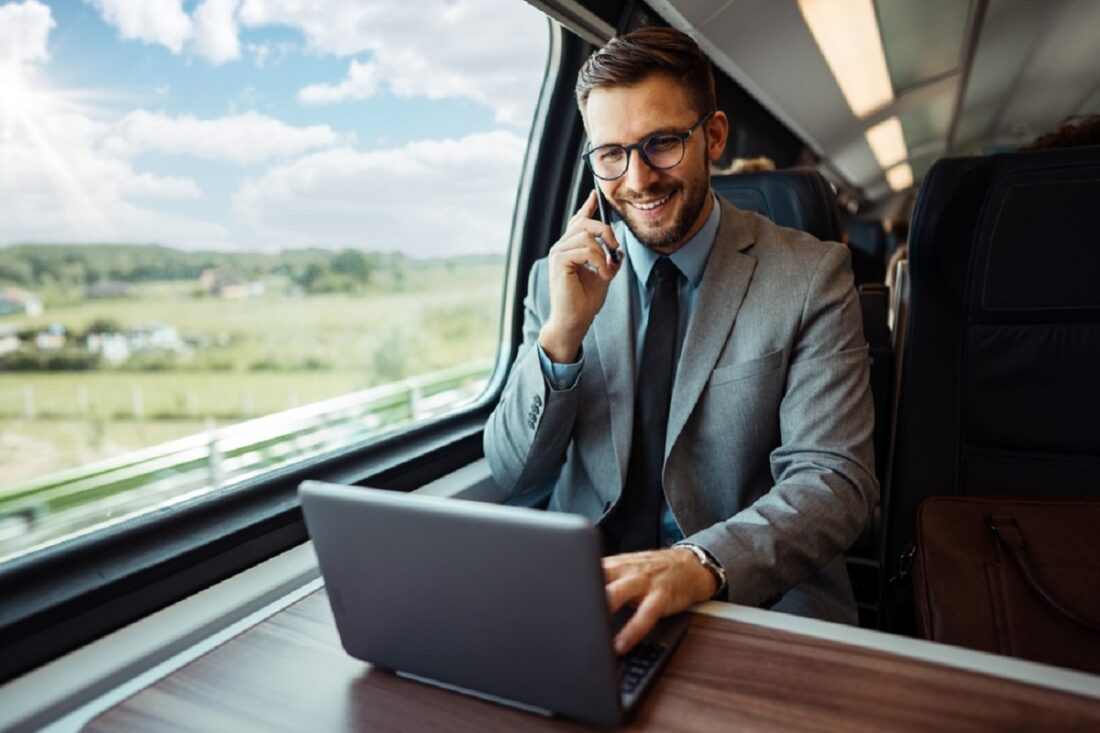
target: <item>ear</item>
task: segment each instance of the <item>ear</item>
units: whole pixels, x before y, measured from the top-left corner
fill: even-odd
[[[706,124],[707,142],[708,148],[707,152],[709,161],[713,163],[718,161],[722,156],[727,143],[729,131],[729,121],[725,113],[719,110],[714,113]]]

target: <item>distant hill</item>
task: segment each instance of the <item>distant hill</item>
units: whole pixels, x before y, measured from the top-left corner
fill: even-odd
[[[404,254],[365,252],[357,250],[298,249],[272,253],[180,250],[159,245],[105,244],[94,245],[24,244],[0,248],[0,285],[13,285],[32,289],[46,287],[82,287],[101,282],[139,282],[198,279],[204,270],[213,268],[248,279],[257,279],[265,275],[283,274],[307,286],[327,272],[365,283],[375,270],[396,270],[410,264]],[[444,262],[472,264],[503,261],[501,256],[470,255],[451,258]]]

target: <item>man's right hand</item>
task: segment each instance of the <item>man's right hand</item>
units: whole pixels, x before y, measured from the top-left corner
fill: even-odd
[[[577,213],[572,217],[564,234],[551,248],[549,255],[550,314],[539,333],[539,344],[552,362],[565,364],[576,361],[583,340],[605,300],[610,283],[621,267],[621,261],[615,264],[605,253],[596,239],[598,235],[612,250],[620,249],[610,226],[592,218],[596,214],[597,204],[596,194],[594,190]]]

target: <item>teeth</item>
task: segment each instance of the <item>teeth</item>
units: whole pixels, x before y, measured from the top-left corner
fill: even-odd
[[[657,201],[646,203],[636,203],[631,204],[635,207],[644,210],[650,210],[664,204],[670,198],[670,194]]]

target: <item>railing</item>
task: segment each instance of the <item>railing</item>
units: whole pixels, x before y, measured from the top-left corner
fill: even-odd
[[[475,398],[484,390],[493,362],[478,361],[215,429],[114,458],[0,489],[0,561],[132,517],[137,514],[217,490],[267,471],[364,439],[405,423],[449,411]]]

